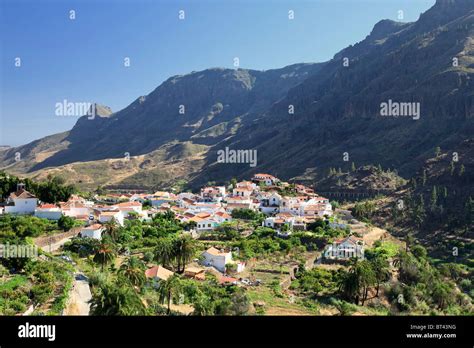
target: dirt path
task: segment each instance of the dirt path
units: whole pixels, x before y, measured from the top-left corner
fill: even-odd
[[[34,243],[45,251],[48,252],[53,252],[59,250],[62,245],[69,241],[74,237],[77,236],[81,229],[81,227],[75,227],[68,231],[69,232],[60,233],[48,236],[44,236],[38,237],[34,239]]]
[[[69,242],[72,238],[73,237],[68,237],[50,245],[44,246],[43,249],[48,252],[53,252],[59,250],[63,244],[64,245],[68,240]]]
[[[92,297],[87,278],[81,273],[76,273],[73,285],[68,302],[63,315],[89,315],[90,309],[90,305],[88,302]]]
[[[371,227],[370,227],[368,231],[363,237],[364,243],[371,248],[375,241],[379,240],[383,236],[387,237],[388,234],[386,230],[373,226]]]

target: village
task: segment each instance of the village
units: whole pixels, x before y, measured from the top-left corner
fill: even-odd
[[[344,229],[349,226],[344,221],[353,220],[348,211],[340,211],[336,220],[333,209],[328,199],[317,194],[312,189],[300,184],[291,185],[269,174],[255,174],[250,181],[235,182],[235,187],[217,186],[205,186],[196,194],[188,192],[174,193],[159,191],[152,193],[109,193],[105,195],[95,195],[92,200],[87,200],[77,195],[72,195],[68,201],[57,204],[42,203],[31,193],[25,190],[24,184],[18,184],[17,191],[10,194],[5,205],[0,206],[0,214],[29,214],[49,220],[59,220],[63,215],[85,223],[79,234],[83,238],[101,239],[106,223],[112,221],[123,227],[126,219],[138,219],[149,222],[156,214],[172,211],[176,219],[191,226],[188,232],[196,239],[205,233],[214,231],[223,223],[232,221],[232,211],[240,209],[263,213],[265,217],[262,226],[274,229],[276,234],[283,237],[288,236],[294,231],[305,231],[308,225],[318,220],[328,220],[331,227]],[[363,258],[363,240],[353,236],[327,246],[325,254],[327,258],[345,260],[357,255]],[[289,195],[278,193],[283,190],[291,193]],[[215,267],[222,271],[223,267]]]
[[[295,299],[289,288],[301,263],[308,269],[315,267],[335,270],[348,264],[352,258],[364,259],[364,250],[367,240],[370,247],[377,240],[387,235],[383,230],[368,228],[352,216],[350,210],[334,209],[327,198],[320,196],[312,189],[303,185],[284,182],[269,174],[255,174],[249,181],[234,182],[229,185],[203,187],[198,193],[157,191],[153,193],[115,193],[95,194],[87,199],[73,193],[66,202],[55,204],[41,202],[19,182],[16,192],[11,193],[0,210],[2,214],[29,215],[55,222],[66,217],[73,220],[76,225],[68,231],[52,236],[36,238],[36,243],[46,251],[54,253],[63,259],[78,266],[63,248],[76,239],[101,241],[111,225],[123,228],[130,221],[152,222],[155,217],[169,214],[184,227],[182,234],[200,242],[206,247],[187,264],[182,275],[188,279],[203,280],[210,276],[215,277],[218,283],[224,286],[233,285],[254,288],[264,283],[281,286],[288,292],[290,308]],[[279,252],[242,258],[239,248],[223,241],[223,235],[232,227],[245,239],[261,230],[272,231],[273,237],[285,241],[296,235],[314,239],[314,226],[322,224],[335,233],[334,238],[316,239],[318,245],[299,251],[287,251],[286,255],[275,257]],[[175,274],[172,267],[149,261],[144,272],[150,286],[156,288]],[[87,314],[91,295],[83,276],[76,278],[77,288],[84,288],[87,294],[76,307],[82,307],[82,311],[72,311],[72,314]],[[255,291],[254,298],[257,307],[263,303],[260,291]],[[179,304],[175,304],[175,309],[179,309]],[[285,308],[285,304],[279,306]]]

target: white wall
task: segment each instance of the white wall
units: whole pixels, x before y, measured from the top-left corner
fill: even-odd
[[[102,235],[102,229],[92,230],[85,229],[81,230],[81,236],[84,237],[92,238],[97,239],[101,239]]]
[[[42,218],[50,220],[58,220],[61,218],[62,214],[62,212],[58,210],[59,211],[41,210],[36,210],[35,212],[35,216],[39,218]]]
[[[37,199],[35,198],[30,198],[26,199],[15,199],[13,200],[15,205],[13,206],[5,206],[5,212],[8,213],[29,214],[30,214],[34,213],[37,205]]]
[[[230,262],[232,258],[230,253],[226,254],[226,256],[222,255],[223,256],[217,256],[209,254],[206,251],[203,255],[204,257],[203,264],[207,266],[211,266],[222,272],[225,272],[225,265],[229,262]]]

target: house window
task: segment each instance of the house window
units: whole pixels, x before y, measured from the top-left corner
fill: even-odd
[[[208,224],[208,227],[211,227],[211,224]]]

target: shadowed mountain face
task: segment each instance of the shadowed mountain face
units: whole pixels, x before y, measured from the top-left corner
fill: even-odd
[[[181,142],[190,140],[194,143],[212,145],[224,138],[235,133],[242,124],[250,117],[261,113],[285,95],[288,90],[319,70],[322,64],[297,64],[280,69],[264,71],[220,69],[212,69],[170,78],[148,95],[139,98],[126,108],[114,114],[99,106],[96,117],[82,116],[70,132],[36,141],[24,146],[8,150],[4,153],[3,163],[12,164],[14,153],[20,152],[25,161],[30,160],[29,171],[80,161],[88,161],[109,158],[122,158],[126,152],[132,156],[149,153],[170,142],[175,141]],[[32,158],[34,153],[47,149],[54,149],[55,153],[44,160],[33,163]]]
[[[451,1],[439,1],[415,23],[400,24],[385,20],[378,23],[366,39],[341,51],[316,74],[290,90],[285,98],[271,107],[264,115],[241,131],[241,136],[229,140],[225,145],[231,148],[258,149],[258,171],[267,171],[288,179],[309,171],[316,172],[322,168],[350,166],[352,160],[356,165],[381,163],[385,167],[395,168],[403,175],[412,175],[427,157],[431,157],[434,147],[455,151],[463,140],[472,137],[474,129],[474,1],[463,0]],[[381,117],[381,104],[390,102],[419,103],[420,113],[418,121],[412,117]],[[222,172],[232,176],[231,165],[218,164],[209,166],[209,173],[203,182]],[[247,166],[241,166],[237,169],[248,176],[253,170]],[[288,105],[294,105],[295,115],[288,114]],[[208,157],[210,165],[217,155],[210,152]],[[342,161],[345,152],[349,155],[349,162]]]
[[[267,171],[285,179],[306,175],[312,178],[326,172],[327,168],[349,166],[352,161],[359,165],[380,163],[384,167],[396,168],[401,175],[411,175],[431,156],[436,145],[447,151],[456,151],[464,140],[471,138],[474,130],[474,0],[439,0],[414,23],[401,23],[385,20],[378,22],[366,39],[337,53],[331,61],[323,64],[299,64],[268,71],[213,69],[170,78],[147,96],[139,98],[126,108],[113,114],[105,111],[92,120],[82,116],[71,131],[44,138],[23,146],[0,151],[0,163],[18,172],[30,172],[80,161],[91,161],[123,157],[125,153],[135,156],[166,148],[165,158],[183,159],[176,144],[188,144],[186,148],[198,146],[204,153],[203,164],[181,175],[193,185],[247,176],[256,171]],[[218,151],[225,148],[257,151],[257,168],[246,164],[216,163]],[[381,105],[393,102],[419,106],[419,115],[397,116],[381,116]],[[14,162],[15,152],[20,152],[24,161]],[[142,172],[135,173],[135,184],[146,170],[144,165]],[[349,161],[343,161],[344,152],[348,154]]]

